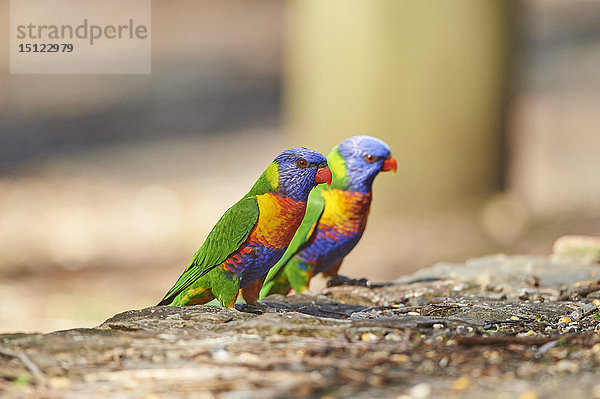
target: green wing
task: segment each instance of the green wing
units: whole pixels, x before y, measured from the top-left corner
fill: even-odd
[[[259,209],[255,196],[248,196],[239,201],[226,211],[210,232],[203,244],[194,256],[190,264],[158,305],[169,305],[177,295],[190,287],[193,283],[226,260],[228,256],[235,252],[246,239],[249,233],[258,221]]]
[[[290,244],[280,260],[270,269],[262,288],[260,294],[261,299],[268,295],[270,290],[275,284],[279,284],[287,280],[284,274],[284,267],[299,250],[310,238],[314,232],[316,224],[320,218],[323,211],[325,202],[321,192],[325,189],[319,186],[312,190],[309,196],[305,215],[301,224],[297,230]]]

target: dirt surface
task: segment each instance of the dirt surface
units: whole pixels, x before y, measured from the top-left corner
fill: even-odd
[[[368,287],[348,286],[328,287],[318,295],[270,296],[253,312],[207,306],[177,307],[153,307],[119,313],[96,328],[63,330],[47,334],[0,334],[0,387],[4,397],[93,398],[278,398],[291,397],[420,398],[435,397],[550,398],[575,397],[600,397],[600,384],[595,376],[600,359],[600,316],[598,312],[600,282],[595,279],[600,267],[593,259],[565,259],[499,255],[469,261],[461,265],[440,264],[387,284],[372,284]]]

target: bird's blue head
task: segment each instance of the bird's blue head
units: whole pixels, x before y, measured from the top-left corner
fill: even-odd
[[[363,135],[351,137],[341,142],[332,152],[328,158],[334,173],[334,187],[354,191],[365,193],[370,192],[375,176],[381,171],[387,171],[392,170],[395,172],[397,168],[397,163],[394,157],[392,157],[390,147],[383,141],[374,137]]]
[[[278,178],[279,182],[278,189],[278,194],[291,198],[296,201],[306,201],[310,192],[317,184],[324,183],[331,184],[332,175],[327,163],[326,157],[315,151],[305,148],[293,148],[284,151],[275,158],[274,162],[278,164]]]

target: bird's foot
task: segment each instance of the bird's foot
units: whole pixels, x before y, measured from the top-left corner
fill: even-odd
[[[248,313],[257,314],[259,315],[265,313],[270,308],[268,305],[258,302],[254,303],[243,303],[235,304],[235,309],[239,311]]]
[[[370,288],[372,284],[371,281],[365,278],[356,279],[352,279],[342,275],[335,275],[330,278],[327,282],[327,287],[341,286],[343,285],[356,286],[360,286]]]

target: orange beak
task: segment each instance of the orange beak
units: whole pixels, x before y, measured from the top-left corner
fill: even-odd
[[[328,188],[329,187],[332,181],[332,175],[331,171],[328,166],[325,166],[318,169],[316,175],[315,180],[316,184],[327,183]]]
[[[388,171],[392,170],[394,174],[396,173],[397,169],[397,162],[395,158],[393,157],[390,158],[385,160],[383,163],[381,170],[384,171]]]

